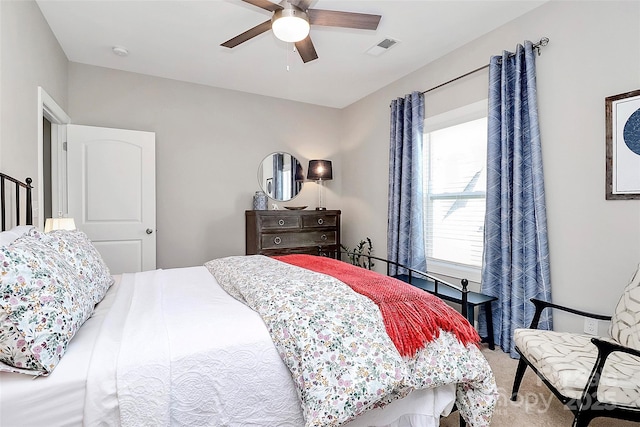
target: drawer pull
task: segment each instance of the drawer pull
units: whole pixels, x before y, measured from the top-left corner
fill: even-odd
[[[285,220],[283,219],[279,219],[278,221],[278,225],[283,226],[285,224]]]
[[[324,221],[324,219],[322,218],[318,218],[317,222],[319,225],[323,225]]]
[[[276,245],[280,245],[278,244],[282,243],[282,241],[281,237],[277,236],[274,238],[274,242]]]
[[[325,234],[321,235],[321,239],[322,241],[326,241],[327,240],[327,236],[328,235]]]

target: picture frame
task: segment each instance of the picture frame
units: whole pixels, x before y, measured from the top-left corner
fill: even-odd
[[[619,200],[640,199],[640,89],[605,98],[606,139],[606,200]]]

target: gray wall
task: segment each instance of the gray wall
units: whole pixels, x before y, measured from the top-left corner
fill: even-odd
[[[43,87],[47,93],[53,97],[62,108],[66,108],[67,94],[67,73],[68,61],[35,2],[23,1],[0,0],[0,170],[4,173],[23,179],[29,176],[37,183],[38,174],[37,153],[38,148],[37,139],[38,120],[37,116],[38,100],[38,86]],[[36,201],[38,189],[36,187],[34,197]]]
[[[251,196],[257,188],[256,169],[261,159],[272,151],[287,150],[304,163],[311,158],[330,158],[335,164],[334,181],[328,183],[327,207],[343,209],[343,241],[351,246],[365,236],[372,237],[377,255],[385,255],[389,116],[389,101],[413,90],[423,90],[485,64],[490,56],[514,48],[516,43],[546,36],[552,40],[537,60],[538,90],[545,171],[554,300],[609,314],[640,258],[640,201],[605,201],[604,97],[640,88],[640,2],[551,2],[478,39],[341,111],[72,63],[67,61],[34,1],[1,1],[0,6],[0,170],[15,175],[37,177],[36,113],[37,85],[41,85],[69,114],[74,123],[154,131],[157,135],[158,243],[158,267],[194,265],[218,256],[244,253],[243,211],[251,207]],[[429,116],[487,97],[486,73],[482,72],[426,95],[426,112]],[[311,182],[291,204],[315,206],[316,186]],[[558,317],[558,326],[581,330],[581,321]]]
[[[605,201],[605,140],[604,97],[640,88],[640,2],[580,2],[562,1],[548,3],[352,105],[345,109],[345,121],[343,163],[363,166],[343,170],[344,189],[341,204],[345,217],[344,240],[348,242],[371,235],[378,254],[386,254],[386,208],[388,179],[386,174],[368,172],[386,170],[388,162],[389,104],[391,100],[414,90],[425,90],[487,63],[489,57],[514,48],[525,39],[536,41],[544,35],[552,40],[537,59],[537,79],[548,219],[553,299],[559,303],[568,303],[603,313],[611,313],[623,289],[640,261],[640,201]],[[426,115],[431,116],[487,97],[487,72],[481,72],[426,95]],[[582,330],[582,320],[556,316],[558,327]]]
[[[156,133],[157,209],[157,266],[163,268],[196,265],[217,257],[244,254],[244,210],[251,209],[253,193],[258,190],[257,169],[263,158],[274,151],[288,151],[300,160],[306,173],[309,159],[324,158],[334,161],[334,180],[327,183],[327,208],[340,208],[336,191],[340,188],[342,168],[339,154],[341,119],[338,110],[137,74],[74,63],[69,63],[69,114],[75,124],[152,131]],[[317,184],[310,182],[304,185],[302,193],[292,201],[278,205],[300,205],[317,206]]]

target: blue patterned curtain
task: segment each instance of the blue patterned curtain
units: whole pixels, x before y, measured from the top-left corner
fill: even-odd
[[[422,177],[422,153],[424,118],[424,95],[417,91],[392,101],[391,110],[390,153],[387,248],[388,259],[421,271],[426,271],[426,264],[424,240]],[[397,271],[392,264],[390,274],[402,274],[404,271]]]
[[[526,41],[525,46],[519,45],[515,54],[507,52],[491,58],[489,70],[489,93],[486,206],[484,256],[482,274],[482,292],[500,298],[493,305],[494,341],[515,358],[519,355],[514,351],[513,332],[516,328],[528,327],[534,314],[534,306],[529,301],[532,297],[551,301],[550,271],[541,149],[536,96],[535,53],[531,42]],[[543,329],[552,329],[550,310],[545,310],[539,326]],[[481,335],[487,324],[481,322]]]

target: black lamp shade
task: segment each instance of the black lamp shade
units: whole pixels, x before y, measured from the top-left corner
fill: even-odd
[[[309,163],[307,178],[309,180],[332,180],[332,165],[331,161],[327,160],[310,160]]]
[[[296,162],[296,166],[295,179],[296,182],[303,181],[304,181],[304,173],[302,167],[302,165],[298,162]]]

